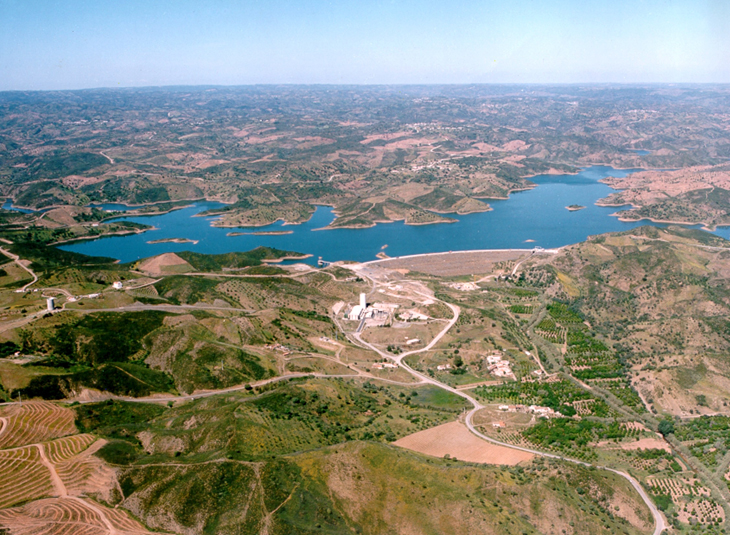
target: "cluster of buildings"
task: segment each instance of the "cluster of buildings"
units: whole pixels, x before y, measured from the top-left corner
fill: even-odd
[[[353,320],[360,320],[364,317],[366,317],[367,311],[366,295],[361,292],[360,297],[359,304],[352,307],[352,308],[347,315],[348,319]]]
[[[359,321],[365,319],[372,319],[381,322],[387,321],[391,314],[393,309],[399,305],[393,305],[378,303],[368,305],[365,293],[361,293],[358,304],[352,307],[345,315],[346,319]]]
[[[274,343],[276,344],[271,344],[263,346],[267,349],[277,351],[283,353],[285,357],[293,351],[291,349],[278,343]]]
[[[563,417],[562,413],[551,408],[534,405],[527,406],[518,404],[519,405],[499,405],[498,410],[508,412],[519,412],[533,414],[540,418],[554,418]]]
[[[489,373],[497,377],[508,377],[516,380],[516,378],[512,370],[511,363],[507,360],[503,359],[500,354],[494,354],[486,357],[487,364]]]

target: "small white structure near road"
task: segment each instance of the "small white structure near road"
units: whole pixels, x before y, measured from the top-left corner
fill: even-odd
[[[51,297],[47,298],[47,309],[48,311],[52,311],[55,310],[55,301],[54,297]]]
[[[395,368],[399,367],[395,364],[386,362],[384,363],[374,363],[371,368],[378,369]]]
[[[553,410],[552,408],[534,405],[527,406],[519,404],[517,405],[499,405],[499,411],[515,412],[533,414],[539,418],[556,418],[563,417],[562,413]]]
[[[116,290],[122,290],[123,288],[123,283],[120,281],[115,281],[112,285],[112,287]]]

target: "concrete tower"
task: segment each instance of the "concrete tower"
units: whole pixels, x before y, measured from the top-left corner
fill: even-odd
[[[367,306],[366,301],[366,294],[364,293],[360,293],[360,300],[359,304],[362,309],[365,310]]]
[[[55,301],[53,297],[49,297],[48,299],[47,297],[47,310],[49,311],[53,311],[55,308]]]

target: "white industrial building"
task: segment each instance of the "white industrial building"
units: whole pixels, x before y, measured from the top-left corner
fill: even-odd
[[[368,326],[385,324],[399,306],[397,304],[374,302],[376,303],[367,303],[366,297],[366,293],[361,293],[359,299],[359,303],[351,308],[345,315],[346,319],[359,321],[365,319],[369,319]]]
[[[350,311],[347,317],[351,320],[359,320],[366,316],[367,308],[366,293],[360,293],[359,304],[354,306]]]

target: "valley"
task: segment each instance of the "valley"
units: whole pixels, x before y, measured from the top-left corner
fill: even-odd
[[[497,533],[548,529],[524,501],[522,520],[493,524],[500,508],[515,506],[521,480],[532,493],[542,484],[556,511],[582,533],[659,533],[666,524],[681,532],[719,533],[727,513],[729,451],[723,400],[730,390],[703,390],[705,384],[722,385],[724,331],[717,328],[728,305],[723,274],[730,257],[725,240],[698,231],[644,227],[552,251],[460,253],[458,263],[412,260],[412,271],[401,262],[337,263],[325,268],[271,262],[294,253],[267,249],[216,256],[180,253],[122,265],[91,258],[86,265],[64,263],[66,253],[56,254],[54,270],[43,269],[45,258],[31,263],[18,258],[30,271],[14,271],[17,282],[38,280],[17,293],[12,282],[3,292],[4,314],[18,318],[3,331],[1,370],[4,453],[31,472],[26,498],[8,501],[0,520],[14,534],[15,526],[70,521],[78,514],[93,532],[161,530],[178,533],[219,532],[311,529],[315,525],[366,533],[395,521],[384,502],[368,499],[368,514],[348,488],[366,477],[368,492],[411,486],[402,476],[422,478],[423,510],[413,509],[400,521],[455,533],[487,525]],[[107,479],[86,483],[64,482],[43,459],[56,437],[70,437],[62,457],[76,463],[97,463]],[[703,339],[684,336],[682,349],[666,342],[665,332],[687,322],[678,313],[702,321]],[[449,425],[461,426],[451,442],[414,438]],[[395,462],[411,468],[389,474],[387,484],[368,462]],[[587,478],[586,489],[561,494],[559,480]],[[356,471],[335,475],[328,472],[331,455]],[[228,495],[201,490],[222,478],[231,482]],[[105,516],[104,507],[130,511],[130,519]],[[439,497],[449,495],[450,511],[435,516]],[[229,517],[233,504],[248,504],[244,517]],[[349,319],[364,293],[363,319]],[[323,493],[323,486],[343,489],[334,502]],[[45,311],[47,295],[55,295],[58,310]],[[443,489],[432,481],[460,473]],[[595,524],[583,509],[606,519]],[[445,520],[457,510],[459,522]],[[688,384],[688,374],[704,374]]]
[[[730,510],[730,258],[727,169],[728,89],[724,86],[546,86],[300,86],[194,87],[0,93],[0,193],[6,198],[0,216],[0,530],[12,535],[273,534],[689,534],[724,535]]]

